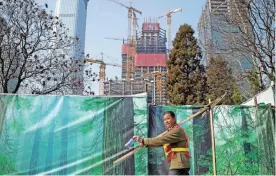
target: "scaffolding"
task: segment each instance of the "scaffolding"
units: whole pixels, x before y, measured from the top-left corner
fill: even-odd
[[[140,79],[136,79],[128,81],[126,80],[111,80],[103,82],[104,86],[104,95],[130,95],[144,93],[146,92],[148,95],[148,103],[150,104],[154,104],[152,92],[154,91],[154,85],[153,83],[148,81],[141,78]]]
[[[132,45],[128,44],[122,44],[122,75],[121,73],[122,79],[129,80],[134,78],[134,63],[135,49]]]
[[[148,30],[144,30],[137,34],[137,41],[136,52],[139,53],[165,53],[167,52],[166,43],[167,39],[166,38],[166,30],[163,29],[159,27],[159,23],[158,25],[159,30],[155,30],[150,27],[150,29]],[[148,24],[151,25],[155,25],[153,24]],[[145,26],[145,23],[144,24]]]
[[[167,71],[166,63],[167,57],[167,51],[166,44],[167,40],[166,35],[166,30],[160,28],[160,24],[154,21],[149,21],[143,22],[142,31],[137,34],[137,40],[135,60],[135,79],[139,78],[144,76],[142,75],[148,75],[147,77],[148,81],[153,83],[152,97],[152,101],[154,105],[166,105],[166,96],[165,85],[166,75],[151,74],[155,72],[163,73]]]
[[[110,80],[104,82],[104,95],[127,95],[138,94],[142,93],[147,92],[148,96],[148,103],[154,105],[166,105],[166,96],[165,85],[166,75],[159,76],[155,74],[151,75],[152,72],[166,72],[167,70],[166,64],[167,56],[167,49],[166,44],[167,40],[166,35],[166,30],[160,28],[160,24],[156,22],[150,21],[145,21],[142,26],[142,31],[136,34],[136,45],[126,44],[122,44],[122,80]],[[142,78],[143,74],[149,74],[149,76]]]

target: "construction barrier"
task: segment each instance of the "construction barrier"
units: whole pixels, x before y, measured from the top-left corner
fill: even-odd
[[[38,174],[61,175],[70,174],[93,175],[167,175],[168,168],[162,148],[144,149],[118,164],[113,165],[113,161],[131,150],[123,145],[134,135],[145,137],[153,137],[164,131],[163,116],[164,111],[171,110],[175,112],[178,121],[182,120],[201,109],[195,106],[153,106],[147,107],[147,98],[145,94],[136,96],[116,97],[59,96],[19,95],[12,95],[0,94],[0,175],[6,174],[15,175],[21,174],[28,175]],[[264,175],[275,174],[275,135],[275,113],[270,106],[251,107],[245,106],[217,106],[212,110],[215,141],[216,170],[217,174],[232,174],[240,175],[247,174],[254,175],[259,174]],[[208,111],[206,113],[182,125],[189,137],[189,148],[192,156],[190,174],[214,174],[213,170],[210,123]]]
[[[217,106],[212,110],[214,131],[215,147],[215,157],[216,173],[213,172],[212,152],[211,141],[210,116],[208,112],[182,125],[189,137],[189,148],[192,156],[190,174],[201,175],[209,174],[226,175],[275,175],[275,111],[268,105],[256,107],[250,106]],[[165,126],[163,122],[162,116],[165,111],[170,110],[175,112],[179,122],[189,115],[197,112],[199,108],[192,106],[154,106],[149,109],[149,136],[153,137],[159,134],[165,130]],[[149,175],[164,175],[168,173],[168,166],[163,151],[160,147],[159,149],[149,149],[148,157],[149,159]]]

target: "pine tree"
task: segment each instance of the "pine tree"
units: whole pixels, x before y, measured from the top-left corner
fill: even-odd
[[[175,105],[196,104],[205,104],[205,94],[207,90],[207,80],[204,67],[200,62],[201,58],[201,52],[196,39],[193,35],[194,35],[194,31],[190,25],[184,24],[179,29],[173,42],[173,48],[170,55],[168,62],[167,61],[168,71],[166,83],[167,97],[170,103]]]
[[[229,104],[227,105],[235,104],[239,104],[243,102],[244,98],[239,90],[235,80],[232,74],[232,71],[230,67],[228,62],[219,56],[210,59],[207,70],[207,82],[209,90],[209,92],[207,98],[209,98],[213,100],[227,92],[227,93],[226,97],[222,100],[222,104]]]
[[[253,95],[255,95],[262,91],[266,88],[263,84],[264,83],[260,83],[258,76],[258,72],[254,71],[255,70],[251,70],[249,71],[248,71],[246,76],[248,80],[250,89],[252,90]]]

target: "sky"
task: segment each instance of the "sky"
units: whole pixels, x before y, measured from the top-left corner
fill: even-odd
[[[104,61],[111,63],[121,64],[121,49],[122,41],[118,40],[112,40],[104,39],[105,37],[116,38],[127,38],[128,20],[128,10],[125,8],[115,3],[108,0],[88,0],[87,16],[85,49],[85,53],[96,59],[100,59],[100,53],[104,52]],[[172,17],[172,21],[171,34],[173,39],[181,24],[190,24],[195,31],[195,37],[197,37],[197,26],[203,7],[207,0],[132,0],[132,6],[141,11],[142,11],[142,16],[138,14],[138,24],[140,28],[145,18],[155,18],[159,16],[164,15],[171,9],[173,10],[178,8],[182,8],[182,12],[173,14]],[[115,79],[115,76],[121,79],[121,68],[117,67],[107,66],[106,71],[106,77]],[[48,11],[55,11],[56,0],[36,0],[37,3],[43,5],[46,3],[48,4]],[[166,18],[163,18],[158,21],[163,29],[167,30],[167,23]],[[98,87],[98,82],[93,82],[92,89],[98,96],[99,85]],[[99,72],[99,65],[95,64],[93,67],[93,71],[97,73]],[[116,0],[129,6],[130,0]]]

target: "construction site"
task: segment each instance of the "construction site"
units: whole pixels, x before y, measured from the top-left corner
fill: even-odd
[[[190,6],[201,1],[168,1],[152,0],[136,1],[138,6],[127,5],[114,0],[93,2],[87,11],[88,0],[57,0],[57,17],[46,16],[46,12],[32,0],[0,1],[0,14],[6,21],[4,31],[0,26],[0,90],[0,126],[0,175],[215,175],[276,175],[275,160],[275,83],[271,80],[271,85],[265,90],[259,92],[243,103],[228,102],[230,90],[237,87],[220,87],[220,85],[229,85],[232,81],[226,74],[226,64],[221,64],[219,71],[211,72],[215,76],[226,75],[225,79],[214,77],[221,82],[205,85],[214,89],[199,91],[210,101],[203,104],[185,103],[175,103],[165,95],[174,92],[173,97],[179,98],[184,94],[196,99],[192,92],[186,92],[187,86],[179,89],[177,84],[187,83],[194,90],[197,86],[186,79],[176,70],[183,66],[196,67],[192,65],[179,63],[183,61],[192,63],[195,52],[196,40],[190,40],[191,30],[181,29],[189,23],[183,16],[190,18],[196,16],[195,10],[201,6]],[[81,58],[75,58],[70,55],[60,55],[60,49],[71,51],[73,47],[66,48],[67,42],[59,48],[51,48],[59,45],[67,38],[74,39],[77,34],[82,34],[76,40],[85,41],[86,15],[90,17],[88,34],[98,35],[99,39],[116,40],[118,48],[100,42],[95,38],[89,38],[88,42],[94,41],[93,49],[97,52],[102,50],[119,55],[119,59],[102,52],[99,56],[91,57],[87,54]],[[20,81],[24,75],[26,79],[34,80],[39,87],[39,81],[47,80],[53,84],[53,90],[44,93],[24,94],[6,91],[10,81]],[[219,13],[229,11],[226,0],[206,0],[206,9],[199,25],[203,39],[211,30],[206,30],[212,7]],[[63,94],[63,89],[75,88],[75,84],[70,84],[71,74],[84,73],[82,77],[92,74],[88,95],[70,94]],[[70,36],[58,37],[66,32],[54,30],[63,23],[56,23],[59,17],[66,22],[71,30]],[[171,24],[174,20],[177,25],[182,23],[175,38],[174,48],[172,52]],[[162,7],[175,7],[162,16],[140,20],[142,15],[149,13],[153,15],[163,13]],[[99,83],[99,96],[93,96],[92,83]],[[252,8],[260,14],[267,14],[271,20],[271,10]],[[35,52],[37,46],[49,45],[47,48],[42,48],[42,52]],[[80,71],[69,67],[71,63],[80,67]],[[231,98],[239,96],[238,91],[231,94]],[[191,80],[206,73],[194,74]],[[46,33],[37,32],[33,29],[44,29]],[[171,91],[166,85],[167,83],[176,90]],[[127,37],[118,38],[118,32]],[[107,13],[113,10],[112,19]],[[264,32],[265,35],[275,34],[275,29],[272,33]],[[82,70],[82,65],[92,67]],[[171,85],[171,80],[181,81]],[[114,36],[107,36],[111,29]],[[114,67],[122,71],[116,74]],[[33,28],[24,29],[31,23]],[[162,24],[161,19],[166,19],[167,23]],[[181,16],[182,7],[186,14]],[[125,13],[119,16],[117,10]],[[161,10],[157,13],[152,7]],[[95,32],[96,27],[102,34]],[[53,41],[59,41],[53,47]],[[77,79],[77,86],[82,87]],[[49,27],[45,24],[56,24]],[[99,72],[91,69],[99,68]],[[209,38],[203,42],[209,43]],[[7,78],[4,83],[1,78]],[[94,16],[89,12],[96,12]],[[237,6],[236,1],[231,1]],[[79,52],[84,51],[84,46]],[[269,6],[266,0],[265,6]],[[184,67],[184,71],[190,70]],[[42,85],[41,90],[46,89]]]
[[[137,16],[142,15],[142,11],[130,6],[121,3],[114,0],[110,0],[128,10],[128,32],[127,39],[113,38],[105,38],[112,40],[122,40],[121,55],[122,63],[108,63],[104,62],[103,58],[101,59],[86,58],[85,61],[100,64],[99,79],[99,95],[129,95],[147,92],[148,96],[148,103],[152,105],[167,105],[165,84],[167,68],[166,63],[170,51],[172,46],[171,35],[171,18],[173,13],[182,12],[181,8],[169,11],[166,15],[160,16],[156,19],[146,18],[141,26],[138,25]],[[122,69],[121,79],[113,80],[106,80],[106,65],[121,67]],[[167,30],[161,27],[157,19],[163,18],[167,18]]]

